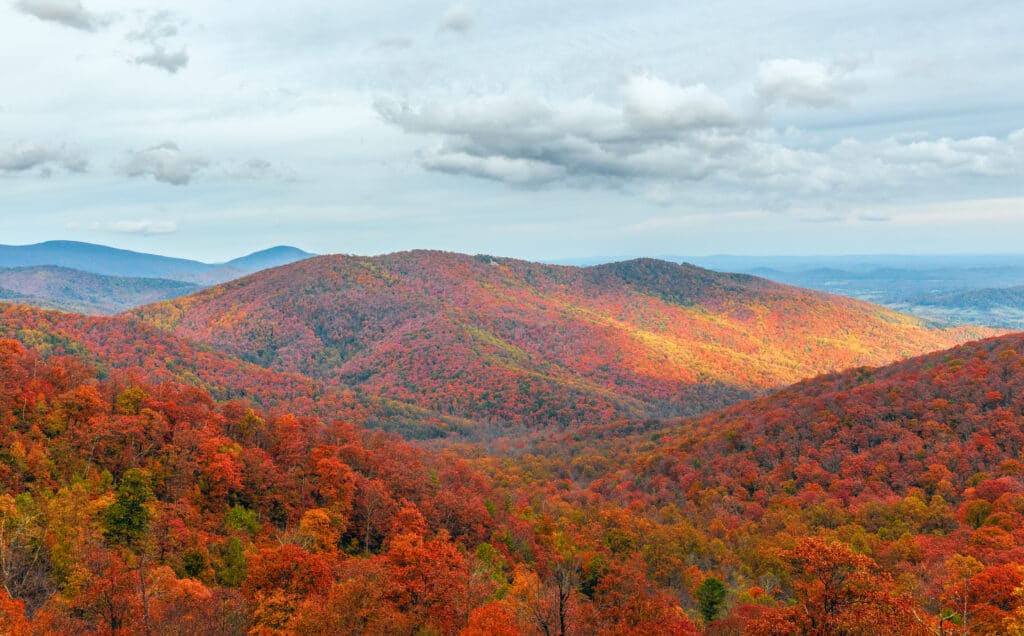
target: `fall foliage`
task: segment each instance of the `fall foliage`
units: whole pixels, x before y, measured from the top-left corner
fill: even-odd
[[[301,374],[449,416],[485,423],[540,425],[596,424],[623,417],[669,417],[704,412],[804,378],[857,365],[880,364],[956,344],[991,330],[933,330],[914,318],[846,298],[786,286],[749,276],[717,273],[688,265],[643,259],[586,268],[550,266],[511,259],[416,250],[377,257],[325,256],[273,269],[187,297],[134,310],[131,315],[189,340],[202,342],[271,370]]]
[[[1024,335],[1001,336],[879,368],[862,367],[819,377],[690,419],[657,419],[648,415],[696,412],[839,366],[888,359],[964,338],[968,333],[937,331],[877,308],[750,279],[645,261],[588,269],[536,266],[515,261],[416,253],[385,259],[313,259],[126,317],[92,318],[12,306],[0,308],[0,627],[3,633],[282,634],[963,634],[1024,632]],[[308,267],[317,272],[298,293],[280,279]],[[296,297],[255,301],[266,283]],[[276,327],[261,342],[251,328]],[[325,322],[299,338],[314,317]]]

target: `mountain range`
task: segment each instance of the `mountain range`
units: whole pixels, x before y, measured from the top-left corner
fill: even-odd
[[[144,633],[154,625],[187,625],[195,633],[540,634],[558,624],[562,633],[859,634],[1010,633],[1024,625],[1024,434],[1024,336],[982,328],[946,328],[869,303],[737,274],[646,258],[577,268],[494,257],[416,250],[375,257],[337,255],[306,258],[201,289],[167,279],[140,280],[39,265],[0,271],[0,435],[0,633]],[[179,290],[192,292],[107,317],[18,305],[56,295],[104,312]],[[292,256],[270,252],[247,260],[253,269]]]
[[[944,633],[1005,634],[1024,616],[1017,594],[1024,584],[1024,481],[1024,334],[1013,334],[984,340],[879,367],[863,367],[815,378],[701,417],[670,422],[625,421],[490,442],[481,467],[495,475],[516,475],[522,488],[553,510],[566,509],[581,518],[601,518],[601,539],[642,554],[652,575],[663,585],[686,590],[688,571],[709,570],[736,591],[730,611],[708,633],[816,633],[853,633],[924,634]],[[492,457],[502,457],[500,468],[492,467]]]
[[[263,269],[296,261],[313,255],[293,247],[280,246],[257,252],[223,263],[214,264],[185,259],[162,256],[74,241],[49,241],[41,243],[21,246],[0,245],[0,267],[8,268],[42,266],[57,266],[107,276],[157,278],[204,284],[219,283]]]
[[[209,285],[231,280],[264,269],[294,262],[313,255],[292,247],[280,246],[257,252],[219,264],[214,264],[129,251],[92,244],[67,241],[51,241],[28,246],[0,246],[0,300],[85,314],[104,315],[119,313],[144,304],[189,294]]]
[[[324,256],[265,271],[185,297],[136,309],[132,316],[187,340],[203,343],[269,369],[302,374],[333,385],[355,388],[445,415],[494,423],[561,424],[592,423],[620,417],[669,417],[706,411],[814,375],[855,365],[884,363],[993,333],[982,329],[936,329],[918,320],[866,303],[782,285],[749,276],[716,273],[693,266],[646,259],[581,268],[546,265],[496,257],[417,251],[374,257]]]

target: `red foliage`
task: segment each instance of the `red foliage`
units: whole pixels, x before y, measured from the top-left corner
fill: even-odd
[[[560,267],[489,257],[418,251],[376,257],[326,256],[270,270],[187,297],[139,309],[133,314],[149,323],[277,371],[296,372],[420,407],[439,414],[470,418],[479,423],[546,424],[594,424],[622,417],[661,417],[703,412],[799,379],[859,364],[876,364],[951,345],[983,331],[925,329],[919,321],[864,303],[786,286],[747,276],[716,273],[691,266],[644,259],[587,268]]]

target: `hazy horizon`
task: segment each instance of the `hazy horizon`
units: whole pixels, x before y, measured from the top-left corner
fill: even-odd
[[[651,258],[678,262],[688,259],[699,261],[705,266],[713,269],[714,261],[747,261],[754,263],[777,261],[804,262],[833,262],[863,259],[880,261],[893,260],[927,262],[931,259],[953,259],[961,264],[977,261],[1024,260],[1024,252],[944,252],[832,253],[762,253],[716,253],[694,254],[651,253],[600,254],[591,256],[569,257],[530,258],[513,254],[452,250],[438,250],[470,255],[479,254],[559,265],[573,265],[582,266],[641,258]],[[209,264],[222,263],[252,254],[283,248],[297,249],[315,256],[343,254],[357,256],[373,257],[401,252],[436,249],[428,247],[417,247],[381,252],[335,251],[313,252],[300,245],[277,244],[251,247],[219,259],[200,256],[188,256],[172,251],[138,249],[113,243],[96,243],[74,239],[49,239],[37,242],[13,244],[0,243],[0,247],[30,247],[55,242],[73,242],[169,258],[192,260]]]

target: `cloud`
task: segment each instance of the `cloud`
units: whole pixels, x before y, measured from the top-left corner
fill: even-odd
[[[128,33],[126,37],[129,41],[139,41],[149,43],[153,43],[160,40],[174,37],[179,34],[179,29],[183,21],[168,11],[160,11],[147,16],[145,24],[140,28]]]
[[[949,171],[981,176],[1008,176],[1018,170],[1024,158],[1016,152],[1014,138],[1022,132],[1017,130],[1004,141],[990,136],[982,136],[958,140],[946,137],[933,140],[918,140],[903,144],[889,139],[882,150],[884,158],[896,164],[910,167],[923,176]]]
[[[122,220],[111,222],[102,226],[105,230],[118,233],[130,234],[151,235],[170,234],[178,231],[178,226],[176,221],[172,220],[162,220],[141,219],[137,220]]]
[[[148,65],[168,72],[172,74],[176,73],[187,66],[189,61],[189,57],[186,49],[170,52],[165,50],[163,46],[158,44],[153,46],[149,52],[133,59],[134,63],[140,65]]]
[[[153,147],[138,151],[132,150],[128,152],[127,158],[121,167],[122,173],[129,177],[152,176],[155,180],[173,185],[186,185],[199,174],[209,165],[209,161],[204,157],[183,153],[175,143],[168,141]]]
[[[269,181],[295,181],[297,177],[293,170],[278,166],[264,159],[258,158],[253,158],[230,166],[222,173],[226,177],[234,180]]]
[[[731,110],[725,99],[712,92],[706,85],[678,86],[649,75],[631,76],[622,89],[625,113],[638,128],[655,131],[697,127],[731,126],[736,124],[738,118]]]
[[[86,10],[79,0],[18,0],[14,5],[17,10],[42,20],[53,22],[75,29],[92,32],[105,25],[106,21],[96,14]]]
[[[759,66],[755,82],[755,89],[758,95],[768,103],[783,103],[793,106],[805,106],[820,108],[845,105],[848,94],[856,88],[847,70],[834,66],[830,67],[818,62],[812,62],[795,59],[774,59],[762,62]]]
[[[537,185],[558,180],[566,175],[563,167],[542,161],[525,158],[512,158],[500,156],[481,157],[458,151],[441,151],[435,153],[431,153],[423,159],[423,165],[428,169],[455,174],[464,174],[519,185]]]
[[[140,42],[148,45],[148,50],[144,53],[135,57],[130,61],[139,65],[147,65],[174,74],[188,65],[189,57],[187,50],[184,46],[177,50],[168,50],[166,41],[179,35],[180,28],[184,21],[168,11],[161,11],[149,15],[144,25],[126,36],[127,41]]]
[[[0,173],[18,173],[25,172],[38,168],[46,175],[54,168],[58,167],[70,172],[80,173],[85,171],[88,162],[82,155],[63,146],[50,146],[39,144],[22,142],[14,145],[6,150],[0,150]]]
[[[458,2],[451,5],[443,17],[438,30],[460,33],[465,33],[472,29],[474,22],[474,17],[471,10],[465,3]]]
[[[575,187],[634,187],[655,204],[665,199],[649,192],[672,191],[673,184],[706,184],[709,189],[747,204],[785,208],[789,199],[864,201],[910,184],[924,185],[935,178],[1024,176],[1024,132],[1018,130],[1005,137],[940,138],[936,139],[895,137],[874,141],[844,139],[830,144],[802,144],[803,135],[773,129],[767,113],[743,111],[703,84],[684,86],[647,74],[630,77],[622,84],[619,104],[586,99],[555,101],[522,92],[412,104],[396,99],[377,99],[375,109],[383,120],[407,132],[436,139],[435,144],[418,152],[419,163],[427,170],[496,180],[518,187],[535,187],[559,183]],[[772,97],[826,103],[828,92],[787,90]]]

